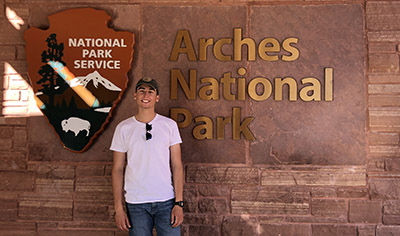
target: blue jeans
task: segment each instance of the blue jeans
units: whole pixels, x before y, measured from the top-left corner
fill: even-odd
[[[171,227],[171,212],[174,205],[174,199],[163,202],[159,202],[138,204],[134,204],[126,203],[128,213],[128,217],[130,221],[131,227],[129,231],[129,236],[152,236],[153,227],[155,226],[157,232],[157,236],[180,236],[180,226],[175,228]]]

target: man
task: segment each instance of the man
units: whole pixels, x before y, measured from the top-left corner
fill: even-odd
[[[183,170],[180,145],[181,139],[176,122],[155,112],[155,105],[159,100],[159,90],[157,82],[148,76],[138,81],[134,95],[134,99],[139,107],[136,115],[121,122],[116,128],[110,149],[114,152],[112,177],[115,211],[115,220],[118,228],[125,231],[129,231],[129,235],[142,236],[152,235],[152,230],[155,225],[158,236],[171,236],[180,235],[180,226],[183,220]],[[124,201],[126,201],[127,215],[123,208]]]

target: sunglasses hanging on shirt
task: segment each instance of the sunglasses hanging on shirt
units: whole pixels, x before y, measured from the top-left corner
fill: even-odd
[[[152,138],[152,134],[150,132],[152,129],[152,125],[147,123],[146,124],[146,141],[151,139]]]

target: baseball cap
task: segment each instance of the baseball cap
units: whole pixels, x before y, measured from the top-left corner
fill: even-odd
[[[159,90],[158,85],[156,81],[156,80],[153,79],[149,77],[144,77],[137,82],[135,90],[137,90],[140,85],[147,85],[151,87],[156,90],[158,96],[159,92]]]

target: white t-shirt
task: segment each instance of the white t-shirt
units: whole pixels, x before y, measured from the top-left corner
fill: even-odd
[[[164,201],[174,198],[174,191],[170,166],[170,151],[169,147],[182,142],[176,122],[169,118],[157,114],[153,120],[149,122],[152,126],[151,134],[152,138],[146,141],[146,123],[139,122],[133,117],[127,119],[118,124],[115,131],[111,145],[110,150],[114,151],[127,153],[127,164],[125,172],[125,182],[124,186],[125,192],[125,200],[129,203],[142,203]]]

